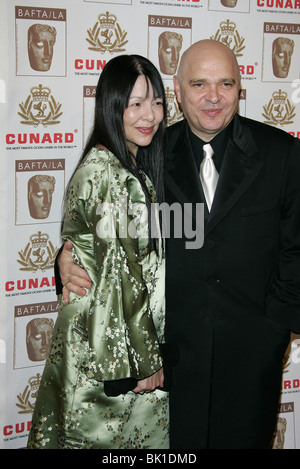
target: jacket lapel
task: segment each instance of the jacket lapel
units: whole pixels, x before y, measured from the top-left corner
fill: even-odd
[[[224,158],[222,167],[209,219],[206,228],[206,234],[208,234],[236,203],[258,175],[263,163],[259,158],[258,150],[252,135],[249,129],[237,114],[234,121],[232,136],[229,140]]]
[[[165,184],[172,193],[176,200],[181,203],[188,203],[203,202],[203,196],[201,184],[199,177],[197,168],[192,150],[187,133],[187,125],[185,121],[183,121],[180,127],[180,131],[173,135],[168,142],[168,148],[165,169]]]
[[[259,157],[258,150],[252,135],[244,120],[237,114],[234,118],[232,135],[228,143],[211,211],[205,226],[205,233],[208,234],[223,218],[237,202],[254,180],[258,174],[263,164]],[[198,172],[187,135],[187,125],[185,121],[181,124],[179,132],[174,132],[168,144],[168,150],[167,154],[165,183],[178,201],[182,203],[193,202],[204,202],[204,197]]]

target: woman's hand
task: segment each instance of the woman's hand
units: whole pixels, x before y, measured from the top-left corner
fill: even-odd
[[[65,303],[68,303],[69,299],[69,295],[70,291],[82,296],[86,294],[85,288],[89,290],[91,287],[91,282],[85,270],[80,267],[73,262],[72,254],[72,250],[73,246],[71,242],[67,241],[64,245],[63,249],[58,259],[58,263],[61,280],[63,287],[62,295]]]
[[[160,368],[159,370],[150,376],[144,379],[138,381],[138,383],[137,387],[133,389],[133,392],[142,394],[145,392],[150,392],[154,390],[158,387],[163,387],[164,378],[163,369],[164,368]]]

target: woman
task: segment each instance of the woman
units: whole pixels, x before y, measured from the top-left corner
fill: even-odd
[[[28,444],[32,449],[65,448],[117,448],[168,448],[168,394],[161,389],[164,380],[160,344],[164,339],[164,255],[157,214],[151,208],[162,199],[163,190],[162,149],[165,124],[165,99],[162,81],[156,68],[145,58],[134,55],[117,57],[108,62],[100,77],[96,93],[95,124],[81,161],[69,184],[66,199],[66,209],[61,238],[72,241],[75,261],[87,270],[92,281],[92,289],[83,297],[71,294],[68,305],[60,297],[60,308],[41,384],[36,402]]]

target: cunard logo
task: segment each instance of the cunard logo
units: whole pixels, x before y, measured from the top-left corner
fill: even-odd
[[[177,122],[182,119],[183,115],[176,99],[175,92],[168,87],[166,87],[165,92],[166,92],[167,110],[167,119],[168,125],[171,125]]]
[[[107,10],[106,13],[100,14],[97,19],[100,20],[95,23],[94,27],[87,30],[88,36],[86,39],[90,45],[89,50],[93,50],[98,52],[105,53],[103,52],[116,53],[122,52],[126,49],[123,46],[129,41],[126,40],[127,32],[123,31],[120,26],[117,22],[117,17],[111,13],[111,16]]]
[[[21,265],[20,270],[25,271],[31,271],[35,272],[38,270],[44,271],[47,269],[52,269],[54,265],[55,259],[58,252],[58,248],[54,248],[47,234],[42,234],[39,230],[39,232],[31,236],[30,239],[24,250],[19,251],[19,259],[16,261]]]
[[[20,410],[17,412],[20,414],[29,414],[33,413],[35,401],[37,396],[38,389],[41,381],[41,377],[38,372],[37,375],[33,377],[29,378],[28,383],[23,392],[17,395],[17,401],[16,405]]]
[[[237,57],[244,55],[241,53],[245,48],[244,41],[246,40],[242,37],[240,35],[236,29],[236,24],[228,19],[220,23],[220,27],[214,36],[211,36],[211,39],[217,40],[221,42],[231,49]]]
[[[22,118],[21,123],[36,127],[40,124],[44,127],[51,125],[60,123],[59,117],[62,115],[61,108],[61,104],[57,102],[51,94],[50,88],[42,86],[40,83],[38,86],[31,88],[30,93],[25,102],[22,102],[19,106],[21,111],[17,114]]]
[[[266,120],[264,122],[275,126],[278,125],[282,125],[292,124],[294,120],[292,120],[295,115],[295,106],[292,106],[288,98],[287,97],[287,93],[279,89],[279,91],[273,92],[272,97],[267,105],[263,107],[264,112],[262,114]]]

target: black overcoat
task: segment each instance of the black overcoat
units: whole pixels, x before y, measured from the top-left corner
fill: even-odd
[[[290,331],[300,332],[300,142],[284,131],[235,115],[233,123],[233,131],[227,147],[211,214],[206,213],[204,246],[199,249],[186,249],[186,238],[169,236],[167,243],[166,308],[166,340],[179,347],[179,363],[173,368],[173,386],[170,394],[171,424],[171,448],[266,448],[269,444],[274,430],[281,385],[282,360],[290,339]],[[203,199],[198,173],[187,134],[187,122],[183,120],[168,129],[165,178],[166,200],[168,204],[201,203]]]

